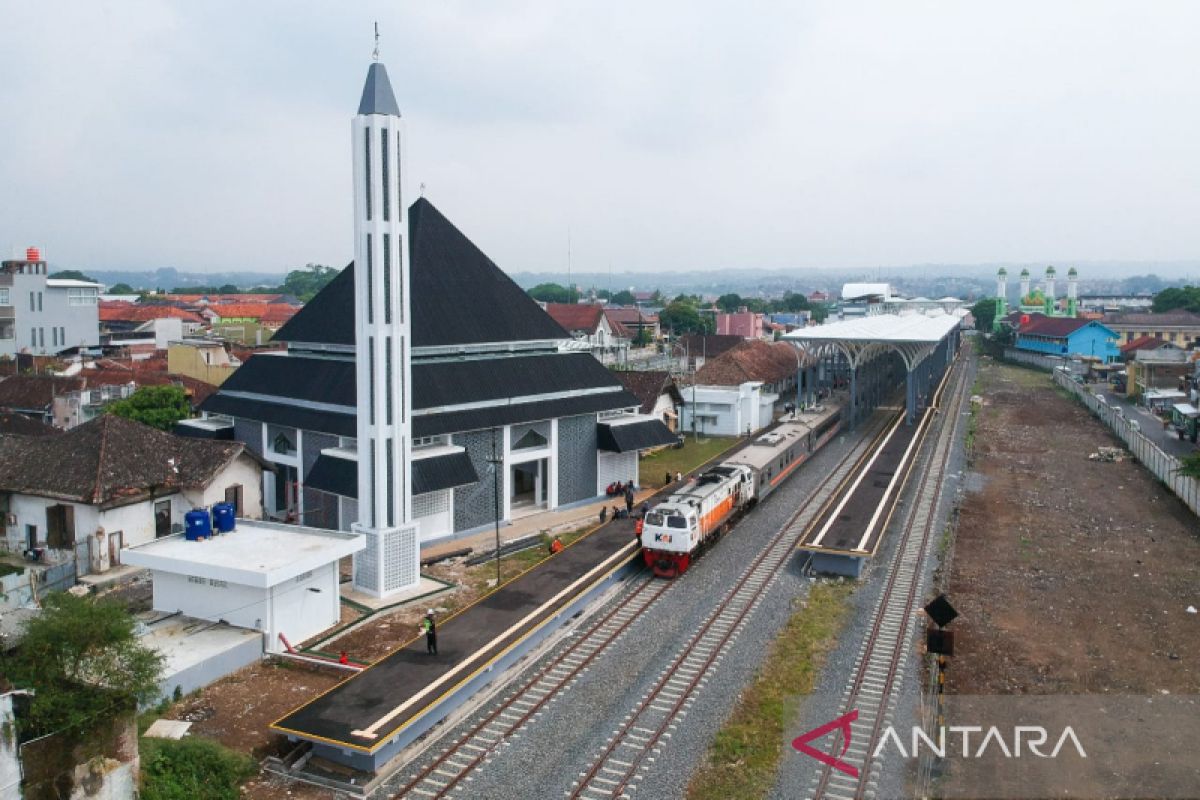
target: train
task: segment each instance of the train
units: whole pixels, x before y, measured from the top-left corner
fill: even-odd
[[[746,446],[717,464],[708,467],[661,502],[647,510],[642,522],[640,538],[644,563],[659,577],[674,578],[684,573],[699,554],[713,544],[750,508],[770,495],[798,467],[841,429],[841,412],[836,409],[831,413],[806,420],[797,414],[756,438]]]

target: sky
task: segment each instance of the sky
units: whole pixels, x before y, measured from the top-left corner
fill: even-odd
[[[0,243],[6,256],[38,244],[56,268],[284,271],[310,262],[343,265],[352,258],[350,130],[379,22],[382,54],[405,119],[408,197],[423,193],[503,268],[511,272],[563,270],[568,260],[577,271],[778,269],[1090,260],[1176,261],[1200,258],[1200,55],[1195,46],[1200,4],[1193,2],[922,2],[772,2],[525,0],[328,3],[128,0],[118,3],[0,0]]]

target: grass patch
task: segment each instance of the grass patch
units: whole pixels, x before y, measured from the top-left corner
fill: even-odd
[[[211,800],[237,800],[240,796],[240,784],[257,773],[257,766],[251,757],[233,751],[210,739],[190,736],[180,740],[142,739],[140,743],[142,800],[191,800],[202,797]]]
[[[776,640],[751,685],[743,692],[733,713],[720,730],[709,750],[706,762],[692,777],[687,794],[688,800],[718,800],[765,797],[774,784],[778,763],[785,747],[784,728],[795,714],[802,696],[811,692],[819,669],[832,645],[849,610],[847,602],[855,587],[848,583],[820,583],[813,586],[805,604],[794,612]]]
[[[740,440],[736,437],[701,437],[697,440],[689,432],[685,437],[683,448],[667,447],[642,459],[639,466],[639,482],[642,487],[661,487],[665,474],[687,473],[737,444]]]
[[[548,535],[543,535],[541,544],[500,558],[500,582],[504,583],[519,575],[549,556],[548,547],[552,537]],[[489,561],[467,568],[464,578],[464,583],[475,588],[482,595],[494,590],[495,586],[489,586],[489,582],[496,580],[496,567],[494,559]],[[594,528],[591,525],[556,534],[566,547]]]
[[[25,571],[24,567],[17,566],[4,562],[0,562],[0,577],[14,574],[17,575],[23,574]]]

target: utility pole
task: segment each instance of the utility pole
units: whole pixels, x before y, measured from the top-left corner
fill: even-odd
[[[492,427],[492,454],[488,462],[493,468],[495,523],[495,553],[496,585],[497,589],[500,584],[500,520],[501,512],[500,489],[500,469],[504,460],[498,456],[497,447],[497,428]]]

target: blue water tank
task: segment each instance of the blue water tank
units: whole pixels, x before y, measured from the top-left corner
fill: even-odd
[[[214,527],[220,533],[229,533],[235,529],[236,515],[236,511],[235,507],[232,503],[223,502],[214,504],[212,510]]]
[[[192,541],[209,538],[212,533],[212,527],[210,513],[205,509],[194,509],[185,514],[185,539]]]

